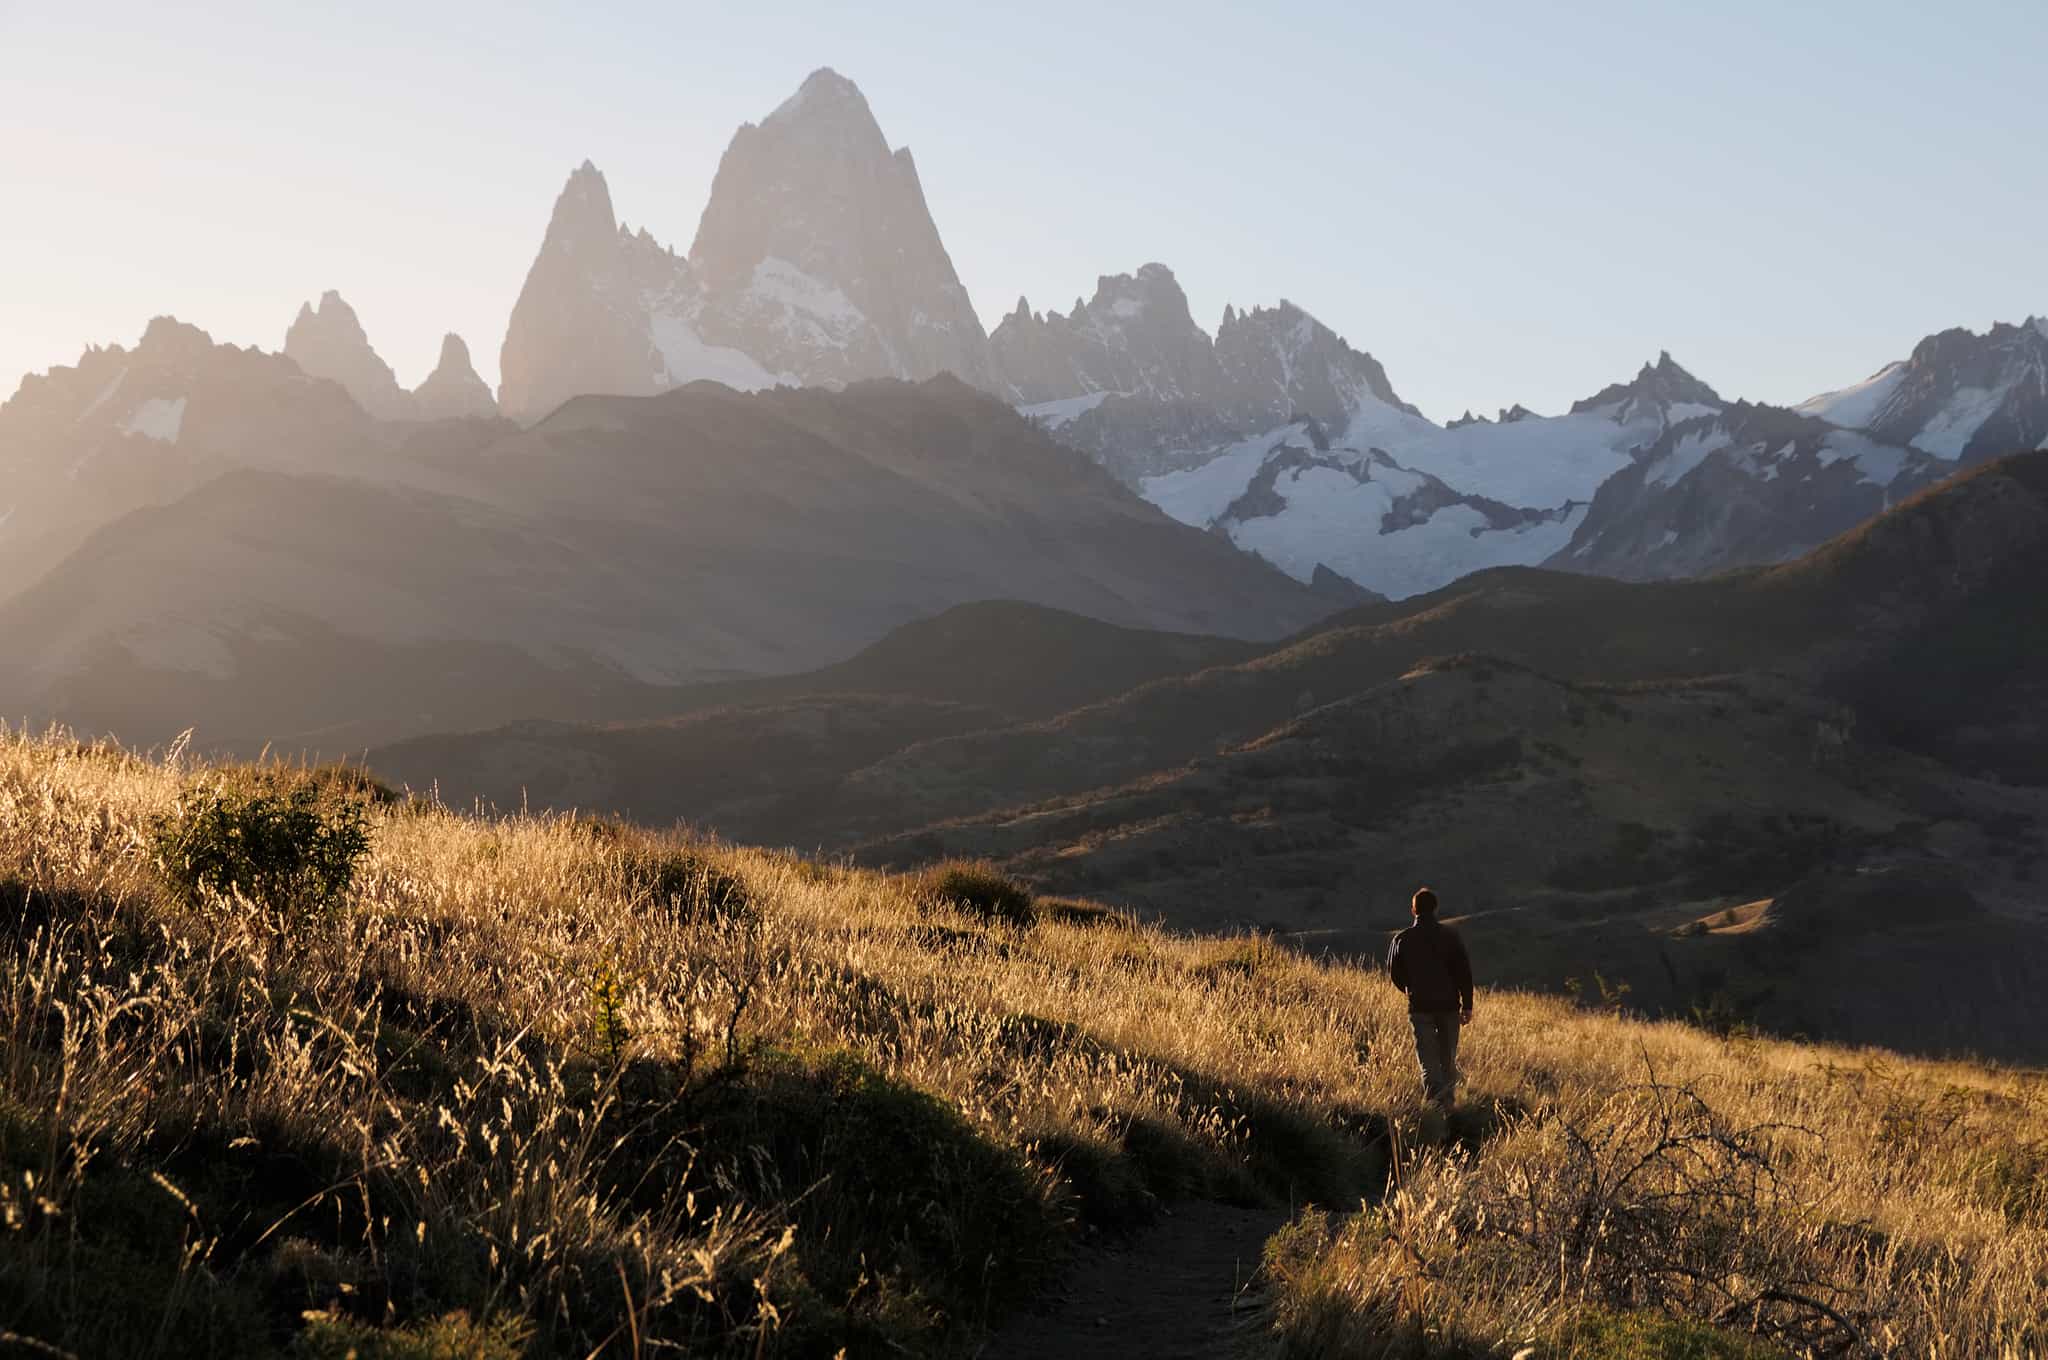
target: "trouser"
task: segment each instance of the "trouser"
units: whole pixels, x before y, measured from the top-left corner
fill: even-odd
[[[1410,1015],[1415,1037],[1417,1058],[1427,1097],[1447,1111],[1452,1107],[1458,1078],[1457,1053],[1460,1031],[1459,1015],[1456,1011],[1430,1012],[1415,1011]]]

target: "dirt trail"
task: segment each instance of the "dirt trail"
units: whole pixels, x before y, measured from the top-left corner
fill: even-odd
[[[993,1336],[979,1354],[981,1360],[1248,1360],[1272,1352],[1261,1301],[1249,1290],[1267,1239],[1286,1223],[1284,1212],[1199,1202],[1182,1204],[1131,1240],[1081,1251],[1057,1291],[1038,1311],[1022,1314]]]

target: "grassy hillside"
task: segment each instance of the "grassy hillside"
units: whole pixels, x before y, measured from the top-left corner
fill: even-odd
[[[1230,645],[1120,631],[1012,606],[960,611],[903,633],[833,675],[852,690],[795,703],[747,702],[665,723],[448,735],[373,753],[375,769],[406,784],[501,805],[619,810],[653,822],[682,818],[745,840],[839,851],[882,869],[955,855],[989,858],[1047,891],[1098,896],[1192,929],[1277,928],[1319,949],[1374,951],[1378,903],[1398,908],[1403,883],[1426,877],[1445,889],[1518,986],[1624,986],[1645,1011],[1683,1016],[1698,1008],[1784,1033],[2048,1062],[2048,918],[2038,876],[2048,852],[2048,749],[2042,727],[2048,622],[2037,583],[2048,569],[2048,453],[2030,453],[1965,474],[1793,564],[1699,581],[1634,584],[1530,570],[1486,572],[1424,599],[1362,607],[1274,648],[1233,656]],[[1737,933],[1708,923],[1765,899],[1777,904]],[[1046,702],[1084,700],[1051,715],[1023,708],[1041,675]]]
[[[346,772],[230,769],[13,735],[0,748],[0,1034],[0,1330],[32,1351],[111,1355],[961,1354],[1055,1279],[1081,1237],[1129,1230],[1178,1198],[1220,1198],[1306,1209],[1269,1249],[1270,1346],[1289,1355],[1501,1355],[1771,1354],[2024,1355],[2048,1346],[2048,1084],[2037,1074],[1723,1035],[1505,991],[1481,995],[1463,1105],[1449,1125],[1419,1109],[1399,1000],[1373,972],[1305,959],[1254,937],[1173,936],[1080,903],[1038,900],[971,868],[887,876],[562,817],[477,818],[385,795]]]

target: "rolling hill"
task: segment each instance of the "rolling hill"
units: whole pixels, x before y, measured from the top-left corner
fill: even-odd
[[[813,699],[798,707],[747,705],[674,723],[453,735],[372,754],[378,769],[458,798],[619,810],[656,823],[678,818],[747,839],[849,851],[864,863],[903,866],[956,854],[986,857],[1050,890],[1102,896],[1188,927],[1267,926],[1342,952],[1376,950],[1377,933],[1359,930],[1361,883],[1429,879],[1471,914],[1480,944],[1497,943],[1514,979],[1553,987],[1601,968],[1674,1010],[1738,996],[1750,1015],[1785,1028],[1863,1036],[1919,1024],[1920,1041],[2039,1056],[2038,1027],[1998,1027],[1994,1014],[2030,1010],[2048,933],[2035,888],[2048,757],[2038,726],[2042,638],[2035,582],[2048,562],[2048,454],[2026,454],[1959,477],[1793,563],[1688,582],[1627,583],[1524,569],[1484,573],[1421,600],[1363,606],[1242,660],[1221,653],[1063,712],[978,724],[974,713],[910,704],[987,698],[968,693]],[[1726,908],[1875,869],[1919,864],[1953,877],[2011,972],[2000,1007],[1951,1006],[1933,978],[1882,1015],[1851,1005],[1860,973],[1812,965],[1805,990],[1722,959],[1690,926]],[[809,744],[786,798],[756,797],[761,763],[734,734],[795,732]],[[1821,944],[1870,949],[1912,933],[1896,914]],[[889,697],[895,738],[872,725]],[[1087,673],[1078,656],[1049,670]]]

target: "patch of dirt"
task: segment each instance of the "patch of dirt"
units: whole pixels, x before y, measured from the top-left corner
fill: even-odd
[[[982,1360],[1254,1360],[1274,1350],[1256,1280],[1266,1240],[1287,1222],[1282,1211],[1202,1202],[1181,1204],[1134,1238],[1082,1250],[1059,1289],[1035,1312],[1021,1315],[992,1337],[978,1354]]]

